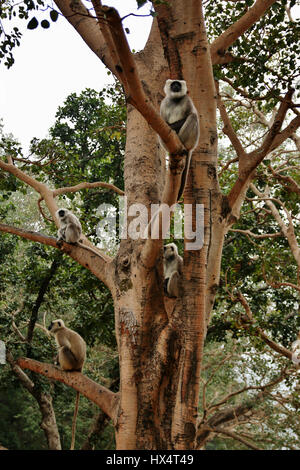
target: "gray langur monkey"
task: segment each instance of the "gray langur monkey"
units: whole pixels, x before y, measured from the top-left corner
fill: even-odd
[[[187,94],[187,86],[185,80],[174,80],[168,79],[165,84],[164,88],[165,96],[161,103],[160,109],[160,113],[162,117],[173,130],[175,130],[179,138],[187,150],[188,154],[186,160],[185,168],[182,175],[181,185],[179,191],[177,201],[181,198],[184,190],[187,178],[192,152],[197,145],[200,133],[198,113],[191,99]]]
[[[52,322],[48,328],[49,332],[54,335],[58,350],[57,362],[64,371],[80,371],[81,373],[86,357],[86,344],[82,337],[76,332],[66,327],[62,319],[57,319]],[[76,427],[76,423],[79,405],[80,392],[77,392],[72,426],[72,438],[70,450],[74,450]]]
[[[59,221],[60,227],[58,231],[58,242],[64,241],[68,243],[75,244],[89,251],[103,259],[105,258],[98,252],[92,248],[82,243],[81,244],[82,228],[81,224],[79,220],[70,210],[63,208],[56,210],[56,216]]]
[[[182,257],[178,253],[177,247],[175,243],[171,243],[164,246],[163,262],[164,274],[164,288],[165,294],[171,297],[178,297],[178,285],[179,279],[182,273],[183,261]]]

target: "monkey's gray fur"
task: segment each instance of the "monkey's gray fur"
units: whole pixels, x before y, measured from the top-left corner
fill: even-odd
[[[182,257],[178,254],[178,250],[175,243],[171,243],[164,246],[163,264],[164,270],[164,290],[166,294],[170,297],[178,297],[179,292],[178,287],[179,279],[182,274],[183,261]]]
[[[74,370],[81,371],[86,357],[86,344],[82,337],[76,332],[66,327],[62,319],[52,321],[48,329],[53,335],[54,335],[58,350],[58,362],[61,368],[68,371]]]
[[[199,138],[200,131],[199,126],[199,120],[197,111],[191,99],[187,94],[187,86],[185,80],[172,80],[168,79],[165,84],[164,88],[165,96],[161,103],[160,109],[160,113],[162,117],[177,134],[183,144],[188,151],[185,168],[182,175],[181,184],[177,200],[179,200],[184,191],[192,153],[193,150],[197,145]]]

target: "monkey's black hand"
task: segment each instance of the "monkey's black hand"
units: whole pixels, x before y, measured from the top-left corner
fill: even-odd
[[[63,244],[64,240],[61,238],[59,239],[57,239],[57,244],[59,248],[61,248]]]

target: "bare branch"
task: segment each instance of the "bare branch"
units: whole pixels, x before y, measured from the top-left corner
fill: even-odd
[[[79,191],[83,189],[88,189],[99,188],[99,187],[111,190],[122,196],[125,194],[124,191],[118,188],[114,185],[109,183],[103,182],[92,182],[94,183],[87,182],[83,182],[71,187],[64,187],[57,189],[53,191],[53,196],[55,197],[59,195],[69,193],[73,193]]]
[[[240,158],[236,157],[230,160],[222,167],[221,166],[221,170],[218,174],[219,179],[220,177],[229,167],[232,163],[235,163],[239,161],[239,159]]]
[[[240,205],[241,200],[245,195],[257,166],[262,162],[266,155],[279,146],[285,140],[292,135],[295,130],[300,124],[300,116],[297,116],[283,131],[279,133],[282,123],[291,104],[291,98],[294,90],[289,90],[286,95],[284,100],[281,103],[278,111],[274,119],[273,124],[268,132],[262,145],[260,148],[250,153],[240,161],[239,170],[239,176],[232,188],[228,196],[228,201],[231,208],[235,211],[235,206]]]
[[[0,231],[13,234],[29,240],[47,245],[59,249],[71,257],[80,264],[86,268],[87,268],[107,285],[111,289],[115,286],[111,278],[111,274],[108,272],[111,260],[111,258],[104,254],[97,256],[89,251],[79,246],[63,242],[58,243],[56,238],[47,236],[40,233],[29,231],[19,228],[3,224],[0,224]]]
[[[294,228],[292,218],[289,212],[281,200],[275,198],[271,198],[266,194],[261,193],[255,186],[256,185],[252,184],[250,186],[252,190],[260,199],[265,201],[267,205],[270,209],[272,214],[279,226],[282,232],[287,239],[292,253],[296,261],[299,268],[300,268],[300,250]],[[288,226],[285,224],[279,212],[274,203],[275,201],[281,206],[284,211],[289,222]],[[269,189],[267,187],[266,191]]]
[[[223,434],[231,438],[240,442],[250,448],[254,450],[262,450],[262,449],[249,442],[249,441],[237,434],[233,432],[220,427],[208,427],[207,429],[212,432]]]
[[[265,334],[261,328],[257,327],[255,330],[257,335],[271,348],[275,351],[291,360],[292,358],[292,352],[272,340]],[[253,323],[254,323],[252,312],[248,303],[244,296],[243,296],[241,292],[237,292],[237,298],[238,300],[244,308],[248,318],[252,324]]]
[[[270,148],[275,138],[280,130],[285,117],[287,112],[290,107],[292,102],[291,99],[295,89],[290,89],[287,93],[284,99],[281,103],[279,107],[278,111],[274,117],[273,123],[263,142],[261,148],[257,151],[262,154],[266,155]]]
[[[0,166],[4,171],[8,172],[34,189],[38,192],[38,193],[43,194],[49,190],[46,185],[36,180],[28,175],[18,168],[12,163],[6,163],[2,160],[0,158]]]
[[[42,419],[40,426],[43,430],[45,434],[48,444],[49,450],[61,450],[60,438],[56,422],[56,418],[52,404],[52,398],[49,394],[45,393],[38,387],[36,388],[34,383],[30,379],[24,372],[14,359],[11,353],[8,351],[6,355],[7,360],[9,363],[13,372],[19,380],[22,385],[36,400],[38,404],[41,413]]]
[[[262,271],[263,277],[266,283],[272,287],[278,289],[276,288],[285,287],[290,287],[300,292],[300,286],[289,282],[273,282],[267,279],[265,271],[265,267],[266,266],[262,265]]]
[[[45,220],[49,220],[47,221],[52,222],[53,220],[45,215],[45,214],[41,206],[41,201],[42,203],[43,199],[44,198],[40,197],[37,202],[39,210],[41,214],[44,219]]]
[[[68,0],[54,0],[57,6],[68,21],[72,25],[88,46],[101,60],[116,77],[119,78],[118,70],[116,70],[114,61],[108,44],[106,44],[105,39],[102,34],[97,21],[86,8],[83,3],[79,0],[72,2]]]
[[[250,230],[235,229],[231,229],[228,231],[234,232],[241,233],[254,238],[257,239],[274,238],[278,237],[283,236],[282,232],[278,232],[267,234],[256,234],[250,231]]]
[[[263,16],[268,9],[276,0],[257,0],[253,6],[238,20],[233,24],[216,39],[215,39],[211,45],[211,55],[213,64],[218,64],[222,59],[228,47],[232,45],[237,39]]]
[[[62,370],[51,364],[43,363],[27,358],[19,358],[17,361],[17,365],[24,369],[28,369],[32,371],[43,375],[47,377],[61,382],[68,386],[72,387],[97,405],[113,420],[115,419],[115,415],[119,399],[117,394],[98,384],[86,376],[79,372],[67,372]]]
[[[143,89],[134,58],[131,52],[122,26],[122,22],[118,13],[114,8],[102,6],[102,12],[106,16],[112,39],[115,48],[118,52],[121,68],[119,71],[121,78],[123,84],[127,86],[127,101],[137,109],[147,121],[154,131],[158,133],[168,149],[172,157],[174,155],[183,158],[185,154],[185,149],[177,135],[161,117],[159,113],[150,102]]]
[[[292,138],[294,141],[294,134],[300,125],[300,115],[297,115],[290,123],[288,126],[279,133],[277,135],[274,139],[269,149],[269,153],[270,152],[280,146],[287,138]]]
[[[25,230],[3,224],[0,224],[0,230],[9,233],[21,236],[24,238],[58,248],[62,251],[70,256],[75,260],[91,271],[109,287],[112,288],[114,284],[106,271],[107,266],[111,259],[110,257],[103,253],[89,241],[86,237],[82,236],[83,244],[87,244],[87,249],[81,248],[80,246],[63,243],[58,245],[56,239],[38,233]],[[58,208],[54,196],[54,191],[50,190],[45,184],[41,183],[28,175],[13,165],[4,162],[0,159],[0,168],[10,173],[36,190],[41,195],[40,199],[44,199],[49,210],[57,226],[60,226],[56,216],[56,212]],[[88,247],[92,248],[95,252],[99,251],[99,257],[89,251]],[[60,188],[64,190],[68,188]],[[70,189],[72,191],[74,187]]]
[[[37,232],[30,231],[12,226],[11,226],[4,224],[0,224],[0,231],[20,236],[23,238],[40,243],[57,248],[60,248],[57,242],[56,238],[47,236]]]
[[[9,364],[10,364],[11,368],[14,373],[18,378],[24,387],[25,388],[31,393],[32,393],[34,388],[34,384],[21,368],[15,361],[11,353],[7,349],[6,354],[6,359]]]
[[[111,33],[105,13],[104,13],[101,0],[91,0],[97,17],[99,27],[105,42],[108,48],[111,59],[114,66],[114,71],[115,75],[119,77],[119,78],[123,83],[125,90],[129,89],[125,77],[121,77],[119,74],[122,68],[121,66],[118,52],[113,41]]]

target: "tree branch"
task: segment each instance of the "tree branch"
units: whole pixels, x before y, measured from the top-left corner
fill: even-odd
[[[114,287],[109,270],[111,258],[104,254],[97,256],[89,251],[79,246],[63,242],[58,243],[56,238],[47,236],[40,233],[30,231],[0,223],[0,232],[10,233],[26,239],[59,249],[64,253],[68,255],[84,267],[88,269],[106,285],[111,289]]]
[[[61,450],[61,446],[60,437],[57,426],[55,414],[52,403],[52,397],[48,394],[42,391],[39,387],[35,388],[35,385],[16,362],[11,353],[7,350],[6,356],[7,360],[10,365],[13,372],[25,389],[34,397],[38,404],[42,416],[42,420],[40,424],[41,429],[44,431],[48,444],[48,448],[51,450]]]
[[[212,43],[210,48],[211,52],[212,62],[213,64],[217,64],[221,63],[228,47],[232,45],[238,38],[254,24],[259,20],[273,3],[275,3],[275,0],[257,0],[253,6],[238,20],[233,24],[216,39]]]
[[[264,279],[266,283],[267,284],[272,287],[277,289],[281,287],[292,287],[290,288],[297,290],[299,293],[300,291],[300,286],[294,284],[289,282],[273,282],[267,279],[265,271],[265,267],[263,264],[262,269],[262,274]]]
[[[271,389],[281,382],[286,376],[286,368],[284,368],[278,376],[278,377],[266,384],[260,387],[261,391],[252,398],[239,405],[230,407],[224,409],[219,411],[208,420],[207,423],[203,423],[199,428],[197,435],[197,446],[199,449],[208,438],[211,431],[207,428],[213,428],[223,424],[232,421],[236,421],[240,417],[244,415],[256,407],[269,391]]]
[[[255,330],[257,335],[258,336],[272,349],[277,352],[283,356],[287,357],[288,359],[292,360],[292,352],[272,340],[265,334],[261,328],[257,327]],[[249,305],[247,301],[240,291],[237,294],[237,298],[238,300],[244,308],[247,316],[248,318],[252,324],[254,323],[253,316]]]
[[[267,195],[262,193],[256,188],[254,184],[250,185],[252,191],[262,200],[266,201],[266,203],[279,226],[282,232],[287,239],[292,253],[300,270],[300,249],[293,224],[293,221],[289,212],[283,203],[279,200],[275,198],[271,198]],[[289,225],[287,226],[284,221],[274,203],[275,201],[282,207],[289,222]]]
[[[52,262],[51,266],[44,278],[42,279],[37,298],[31,312],[30,320],[29,321],[26,341],[29,343],[32,341],[34,329],[37,321],[39,309],[41,305],[44,300],[44,297],[51,281],[55,274],[60,264],[60,259],[56,256]],[[30,346],[25,354],[29,355],[28,350],[29,352]]]
[[[73,193],[79,191],[83,189],[88,189],[99,188],[99,187],[111,190],[122,196],[125,194],[124,191],[112,184],[104,182],[92,182],[94,183],[87,182],[83,182],[74,186],[68,187],[62,187],[53,191],[53,196],[55,197],[62,194]]]
[[[281,145],[287,138],[292,138],[293,135],[295,131],[299,128],[300,124],[300,115],[297,115],[290,123],[288,126],[279,133],[277,135],[274,139],[269,149],[269,153]]]
[[[123,83],[125,87],[127,102],[133,105],[142,115],[153,129],[160,137],[170,152],[170,157],[169,166],[162,198],[162,203],[171,206],[177,202],[177,197],[181,182],[181,176],[185,166],[186,150],[177,135],[161,117],[159,113],[154,107],[145,93],[138,73],[138,69],[124,33],[120,16],[114,8],[108,7],[102,7],[102,11],[105,15],[111,36],[114,49],[117,51],[120,63],[120,68],[119,72]],[[161,243],[161,241],[148,238],[143,249],[142,258],[143,262],[146,267],[152,267],[156,260]]]
[[[287,112],[291,104],[291,98],[294,91],[293,88],[287,92],[285,97],[282,101],[274,120],[273,124],[267,134],[265,139],[260,148],[246,155],[246,158],[240,159],[239,171],[239,175],[228,196],[228,202],[233,211],[235,210],[235,205],[239,205],[241,197],[245,195],[251,181],[254,171],[261,162],[262,162],[266,155],[283,143],[288,137],[290,137],[300,124],[300,115],[298,116],[280,133],[279,132]]]
[[[290,107],[292,102],[291,99],[295,89],[289,89],[285,97],[281,103],[274,119],[273,123],[268,132],[261,146],[257,151],[258,152],[265,155],[269,152],[271,146],[275,138],[280,130],[285,117],[287,112]]]
[[[234,148],[239,159],[245,157],[246,153],[232,126],[231,122],[227,113],[226,107],[225,106],[221,98],[219,91],[219,86],[218,82],[215,81],[217,93],[217,105],[220,112],[221,117],[224,124],[223,131],[228,137],[230,140]]]
[[[98,384],[86,376],[79,372],[66,372],[51,364],[43,363],[27,358],[20,358],[15,362],[23,369],[28,369],[51,379],[59,381],[79,392],[98,406],[114,421],[116,416],[117,408],[119,400],[118,394],[114,393],[102,386]]]
[[[111,278],[111,274],[107,271],[111,258],[96,248],[86,237],[82,236],[83,244],[87,244],[87,249],[81,248],[80,246],[63,243],[58,246],[56,239],[41,234],[20,229],[6,225],[0,223],[0,231],[4,231],[8,233],[12,233],[34,241],[58,248],[95,274],[100,279],[111,289],[115,286]],[[0,160],[0,168],[10,173],[36,190],[40,194],[42,199],[44,199],[56,225],[59,226],[56,214],[58,207],[55,201],[54,191],[50,190],[46,185],[41,183],[28,175],[14,165],[5,163],[3,160]],[[99,251],[99,257],[87,250],[90,246],[95,252]],[[63,190],[67,190],[67,188],[60,188]]]
[[[250,231],[250,230],[235,229],[231,229],[228,231],[234,232],[241,233],[253,238],[257,239],[274,238],[278,237],[283,236],[282,232],[278,232],[266,234],[256,234]]]
[[[283,185],[287,191],[294,192],[299,195],[300,195],[300,187],[292,177],[282,175],[274,170],[269,164],[268,167],[274,177],[275,178],[279,181],[283,183]]]
[[[118,13],[114,8],[102,6],[102,11],[107,19],[108,24],[114,47],[117,51],[121,66],[120,74],[122,82],[127,88],[127,102],[133,105],[142,115],[153,129],[162,139],[169,151],[171,155],[180,156],[182,159],[185,154],[185,149],[176,133],[170,127],[161,117],[159,113],[154,107],[145,93],[138,73],[137,65],[131,52],[122,26],[122,22]]]
[[[231,431],[229,431],[220,427],[208,427],[207,429],[211,432],[222,434],[223,434],[231,438],[240,442],[253,450],[262,450],[262,449],[249,442],[249,441],[243,438],[237,434]]]
[[[98,24],[97,20],[89,12],[81,1],[79,0],[72,2],[68,0],[55,0],[55,3],[69,23],[72,25],[88,46],[101,60],[106,67],[119,79],[118,71],[116,70],[114,61],[109,49],[109,45],[105,41]]]

